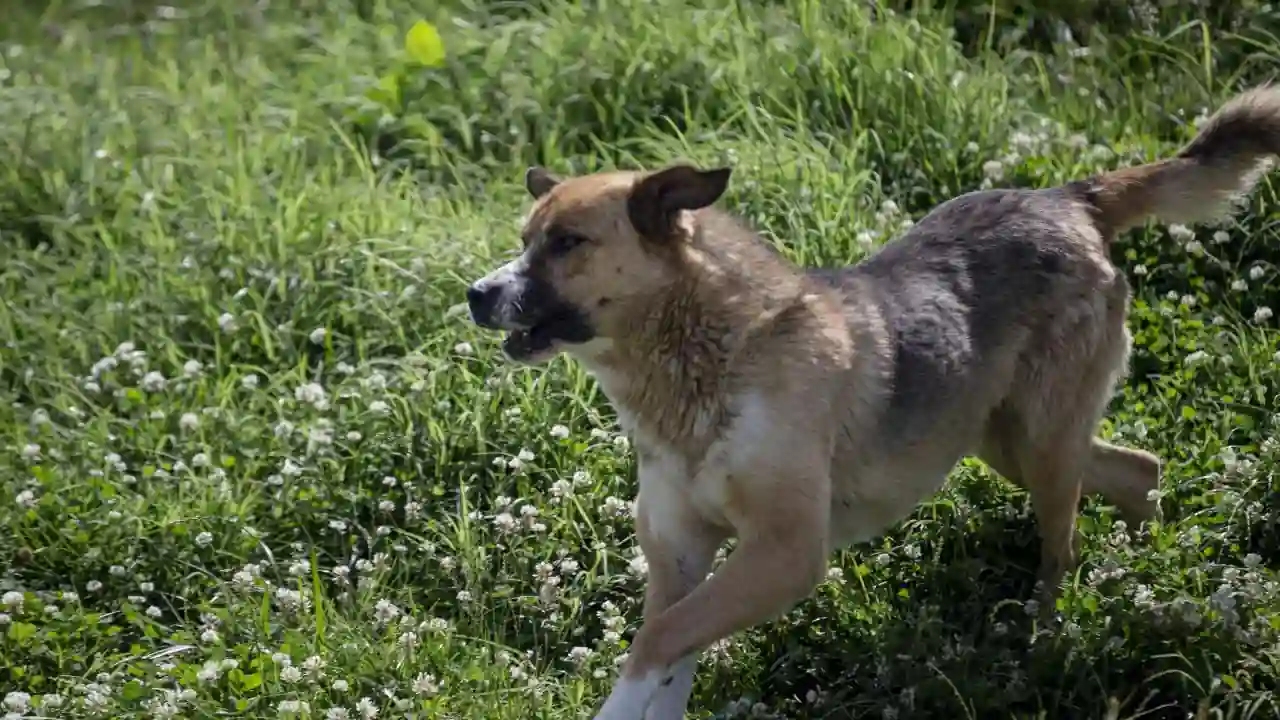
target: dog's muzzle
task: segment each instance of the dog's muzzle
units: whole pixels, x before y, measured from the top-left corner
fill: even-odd
[[[581,343],[591,339],[594,333],[586,317],[574,307],[563,302],[550,286],[507,266],[475,282],[467,288],[466,295],[471,318],[477,326],[506,332],[502,348],[509,357],[516,360],[537,360],[553,354],[564,343]]]
[[[488,283],[486,279],[482,279],[467,287],[466,295],[469,311],[473,322],[478,326],[489,329],[503,329],[496,319],[496,310],[502,295],[502,290],[501,286]]]

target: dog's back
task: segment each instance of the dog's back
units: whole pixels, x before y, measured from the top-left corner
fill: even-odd
[[[1071,191],[1059,188],[1044,190],[995,190],[970,193],[941,205],[906,233],[860,264],[837,272],[810,272],[843,292],[850,318],[877,315],[889,339],[888,390],[878,410],[863,427],[850,427],[835,452],[836,475],[886,478],[848,488],[867,517],[854,523],[873,527],[902,514],[939,485],[949,469],[964,454],[981,454],[995,418],[1006,412],[1017,416],[1015,424],[1035,442],[1069,422],[1091,425],[1124,361],[1127,344],[1123,321],[1129,286],[1106,257],[1105,243],[1092,221],[1089,206]],[[865,469],[869,455],[879,460]],[[880,448],[900,449],[886,455]]]

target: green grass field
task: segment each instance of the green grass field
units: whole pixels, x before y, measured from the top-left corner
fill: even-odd
[[[504,363],[494,336],[474,329],[461,306],[465,284],[516,250],[524,167],[539,161],[561,172],[658,165],[681,159],[736,167],[726,206],[738,210],[797,262],[828,265],[855,261],[947,197],[984,186],[1046,186],[1176,151],[1208,110],[1280,68],[1280,6],[1228,2],[1202,22],[1181,3],[1156,18],[1146,2],[1070,35],[1044,11],[1017,19],[974,7],[892,12],[865,2],[793,0],[614,0],[594,2],[220,2],[171,7],[103,0],[6,11],[0,26],[0,650],[2,718],[587,718],[603,699],[638,621],[645,566],[632,537],[633,457],[595,383],[566,357],[534,370]],[[1112,403],[1103,433],[1162,455],[1165,522],[1128,538],[1111,508],[1088,502],[1082,565],[1064,588],[1059,620],[1040,626],[1029,603],[1039,551],[1027,498],[974,461],[958,466],[947,488],[879,541],[834,555],[828,581],[791,613],[709,650],[700,669],[691,713],[722,718],[1275,718],[1280,711],[1280,336],[1271,308],[1280,307],[1280,175],[1272,176],[1233,220],[1218,227],[1148,227],[1125,235],[1115,253],[1135,286],[1133,375]],[[419,66],[404,39],[420,18],[440,29],[445,60]]]

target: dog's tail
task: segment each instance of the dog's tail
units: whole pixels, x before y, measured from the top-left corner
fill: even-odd
[[[1192,142],[1173,158],[1110,172],[1081,183],[1086,197],[1096,210],[1098,223],[1114,234],[1139,224],[1153,216],[1164,222],[1188,224],[1215,219],[1230,210],[1233,201],[1248,193],[1268,168],[1271,159],[1280,154],[1280,87],[1264,85],[1245,92],[1230,100],[1213,115]]]

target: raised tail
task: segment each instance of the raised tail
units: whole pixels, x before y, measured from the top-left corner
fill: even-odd
[[[1098,222],[1111,236],[1154,217],[1164,222],[1189,224],[1215,219],[1229,212],[1234,202],[1249,193],[1268,168],[1272,158],[1280,154],[1280,87],[1264,85],[1240,94],[1228,102],[1213,115],[1191,143],[1173,158],[1110,172],[1072,185],[1096,208]]]

